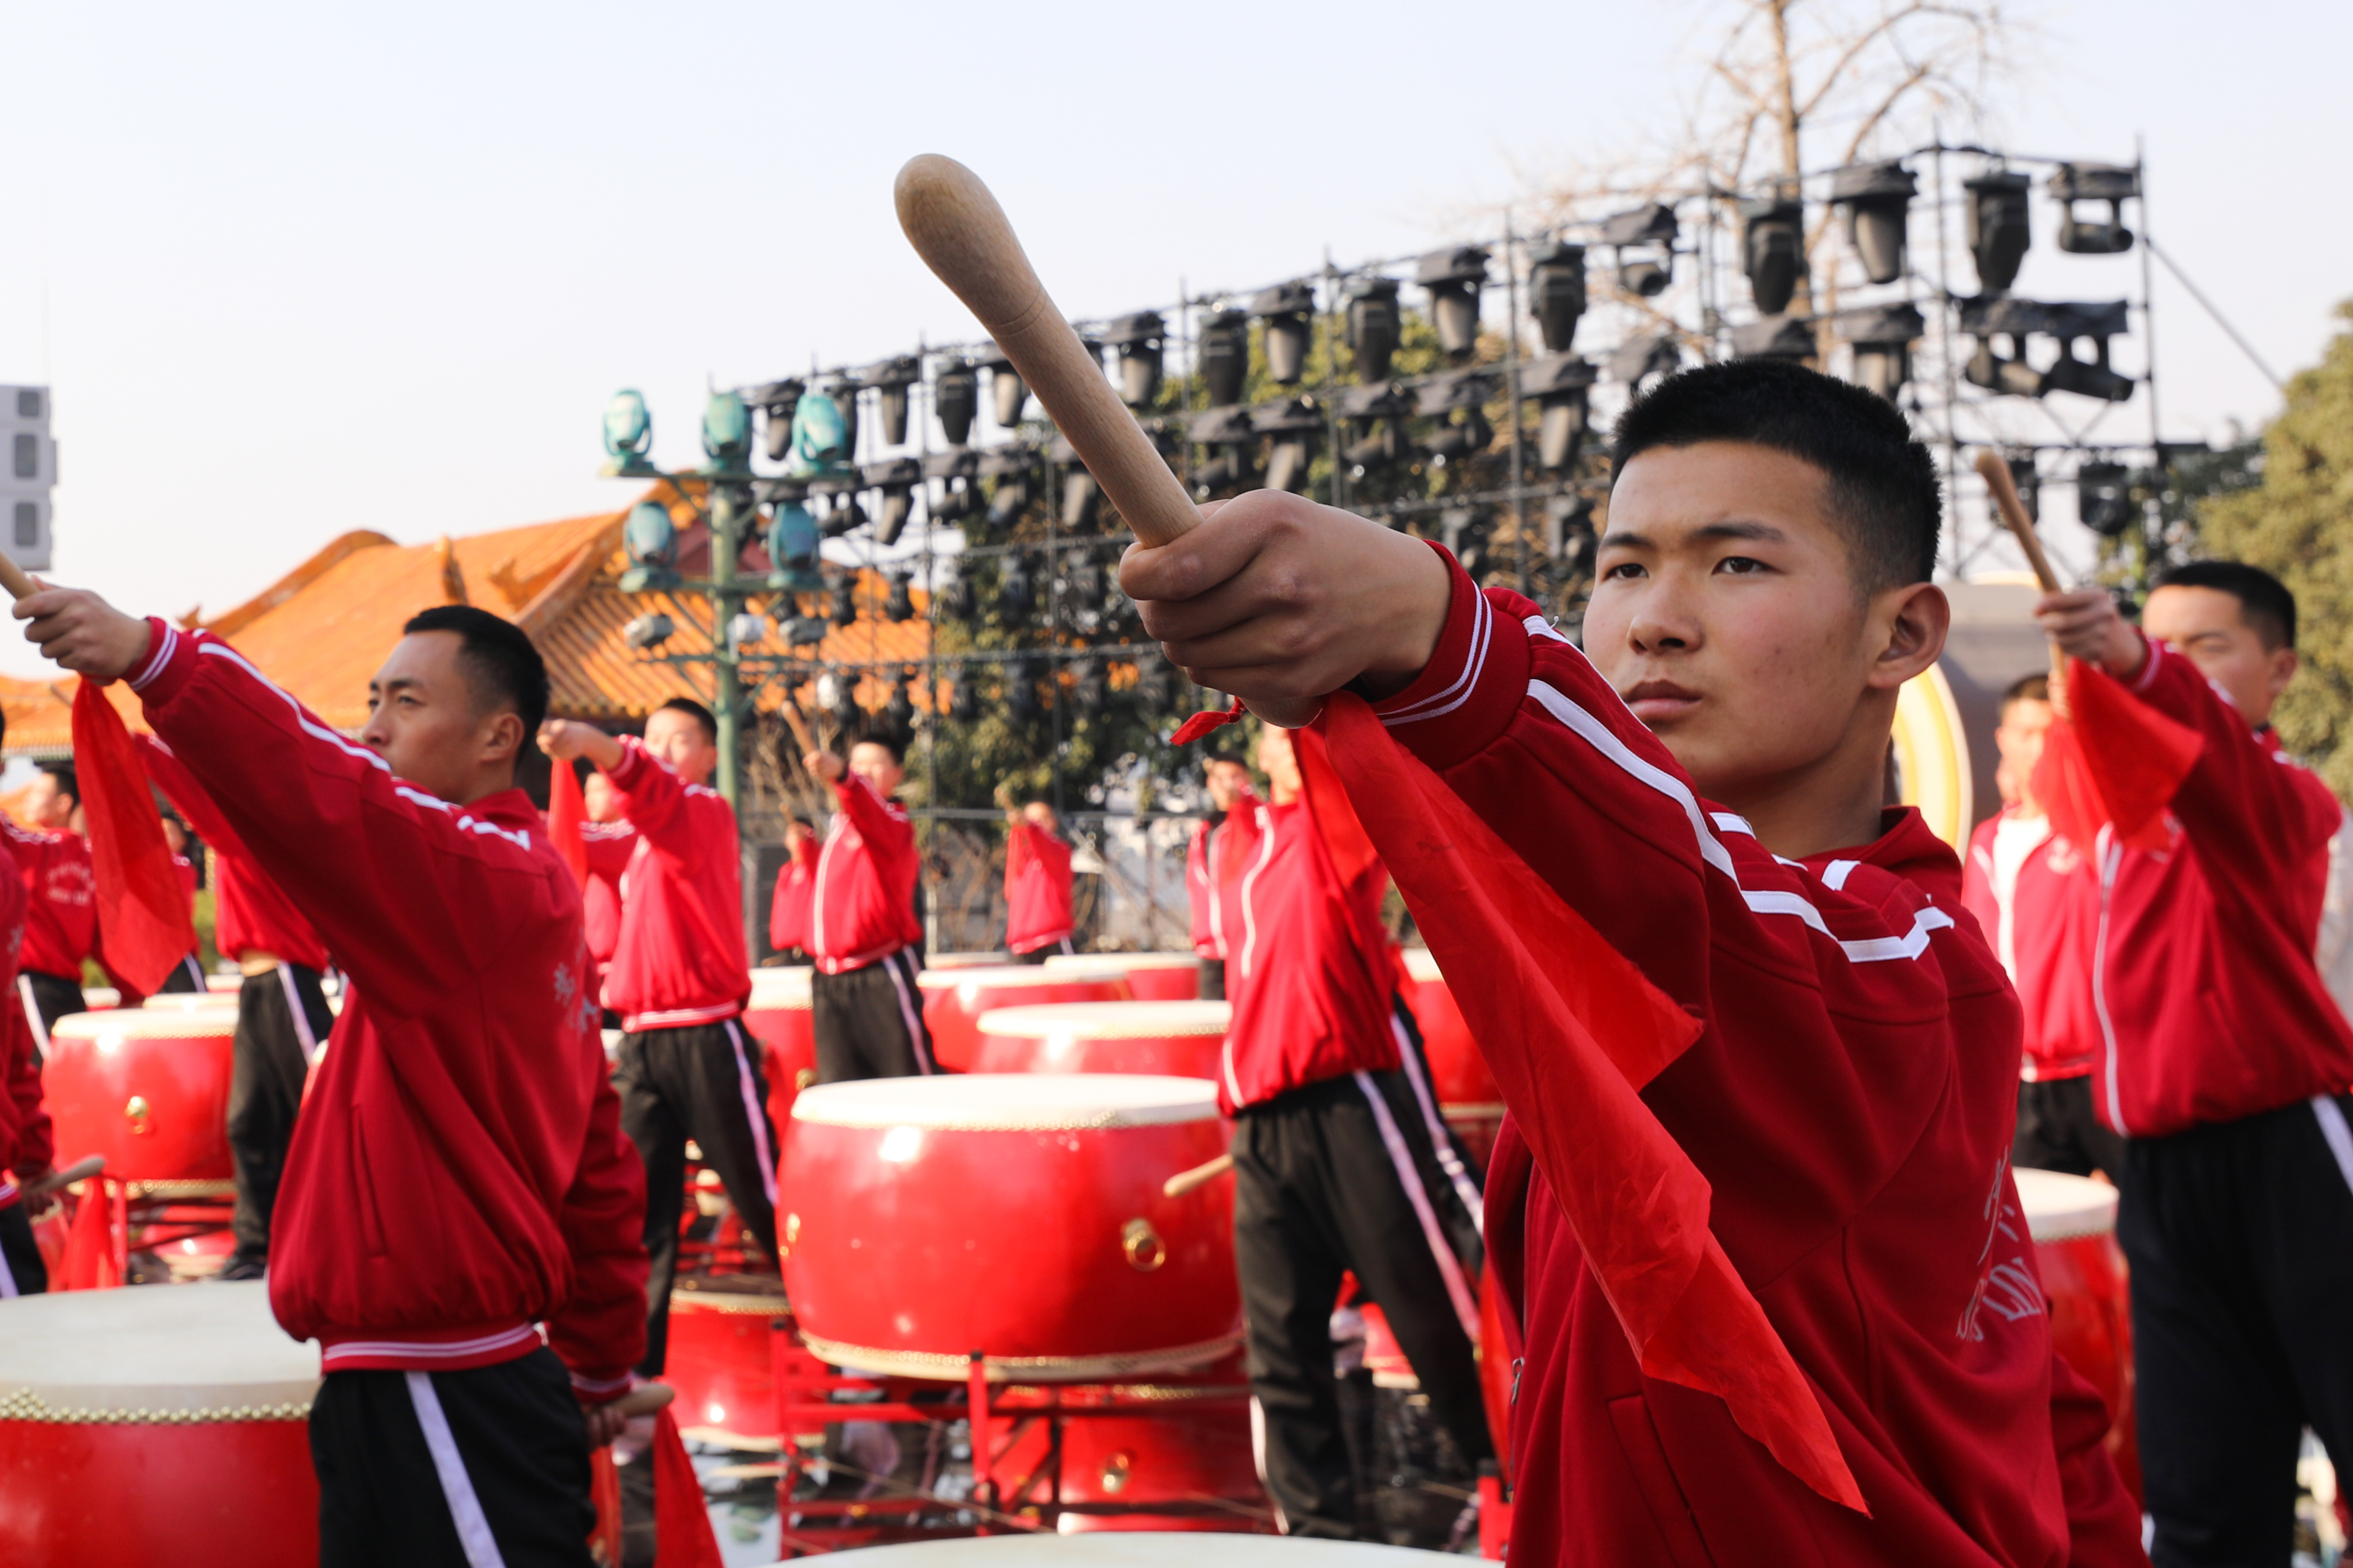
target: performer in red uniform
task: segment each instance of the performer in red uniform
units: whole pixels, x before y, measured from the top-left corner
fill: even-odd
[[[265,868],[180,756],[156,735],[135,736],[148,775],[214,849],[216,948],[237,963],[241,977],[227,1120],[237,1194],[232,1226],[236,1247],[216,1278],[225,1280],[261,1279],[267,1269],[274,1214],[307,1076],[334,1023],[321,984],[331,959],[319,932]]]
[[[48,1174],[53,1163],[52,1129],[44,1107],[40,1072],[34,1059],[31,1029],[22,1008],[0,1005],[0,1298],[42,1293],[47,1288],[47,1269],[32,1233],[23,1185]],[[0,843],[0,979],[14,982],[27,897],[4,845]]]
[[[185,826],[173,812],[166,811],[160,816],[164,835],[190,910],[192,924],[198,881],[196,868],[187,853],[189,842]],[[162,994],[201,994],[208,990],[199,946],[192,949],[164,979],[159,989]]]
[[[619,939],[623,878],[638,842],[635,826],[626,817],[626,802],[605,773],[591,770],[583,784],[584,819],[580,830],[590,879],[583,889],[584,929],[596,966],[597,994],[601,998]],[[604,1026],[619,1028],[620,1016],[608,1007],[605,1009]]]
[[[2096,589],[2046,597],[2038,614],[2066,652],[2102,668],[2151,709],[2197,731],[2204,749],[2171,801],[2171,846],[2158,854],[2103,841],[2098,849],[2105,931],[2095,958],[2104,1034],[2092,1077],[2101,1115],[2126,1138],[2118,1237],[2130,1263],[2141,1458],[2158,1563],[2277,1563],[2288,1557],[2300,1432],[2308,1425],[2336,1458],[2353,1457],[2353,1033],[2312,961],[2331,857],[2346,815],[2326,784],[2286,754],[2267,720],[2296,670],[2295,598],[2271,574],[2236,563],[2203,562],[2174,570],[2149,594],[2139,631]]]
[[[46,1053],[49,1029],[58,1018],[86,1008],[81,988],[84,963],[96,955],[98,943],[94,875],[88,842],[69,826],[79,804],[79,785],[70,763],[46,763],[29,786],[25,805],[26,826],[0,817],[0,833],[5,833],[28,894],[16,986],[33,1032],[37,1064]]]
[[[1001,792],[998,800],[1007,806],[1007,855],[1004,888],[1008,909],[1007,945],[1018,962],[1042,964],[1051,955],[1073,953],[1072,847],[1059,836],[1059,822],[1050,805],[1042,801],[1029,802],[1016,809]]]
[[[1197,994],[1207,1001],[1226,998],[1227,913],[1240,868],[1249,862],[1256,828],[1258,802],[1248,770],[1237,757],[1212,754],[1203,763],[1206,787],[1212,809],[1195,831],[1188,847],[1187,882],[1190,908],[1192,945],[1200,961]]]
[[[415,616],[371,684],[372,715],[357,743],[338,735],[211,635],[123,616],[89,592],[46,589],[15,606],[46,655],[86,676],[129,679],[152,728],[180,757],[252,855],[341,956],[351,985],[290,1156],[278,1209],[269,1298],[286,1331],[322,1343],[324,1375],[309,1423],[321,1488],[322,1564],[568,1563],[589,1568],[589,1440],[607,1441],[620,1423],[606,1405],[627,1389],[644,1331],[643,1182],[606,1073],[575,882],[512,773],[548,700],[544,665],[519,628],[470,605],[443,605]]]
[[[620,932],[604,1002],[621,1014],[625,1034],[614,1081],[622,1100],[622,1124],[645,1162],[648,1197],[644,1235],[650,1259],[648,1341],[641,1373],[658,1377],[665,1365],[668,1314],[684,1196],[685,1143],[691,1138],[767,1258],[776,1258],[776,1136],[767,1116],[763,1057],[739,1021],[751,985],[744,941],[740,844],[733,807],[706,783],[718,760],[715,720],[700,702],[673,697],[648,718],[644,741],[612,737],[585,723],[551,719],[541,728],[541,746],[562,763],[585,754],[622,794],[638,841],[624,879]]]
[[[1167,548],[1131,551],[1122,573],[1152,632],[1195,680],[1299,722],[1342,686],[1372,695],[1383,723],[1588,923],[1704,1027],[1640,1099],[1710,1184],[1711,1233],[1808,1382],[1870,1512],[1842,1508],[1799,1479],[1735,1424],[1723,1398],[1649,1376],[1512,1120],[1489,1171],[1486,1235],[1523,1342],[1513,1411],[1514,1563],[2043,1564],[2138,1562],[2138,1517],[2098,1444],[2106,1428],[2095,1394],[2054,1359],[2032,1250],[2008,1171],[2020,1040],[2018,1006],[1992,953],[1958,916],[1960,867],[1912,810],[1883,811],[1884,768],[1897,689],[1937,658],[1949,613],[1932,574],[1941,510],[1935,463],[1891,404],[1799,366],[1749,360],[1682,372],[1635,402],[1615,428],[1616,479],[1581,654],[1517,595],[1479,590],[1442,550],[1293,496],[1262,492],[1229,502]]]
[[[1388,879],[1327,766],[1319,767],[1321,738],[1268,727],[1259,755],[1271,795],[1256,808],[1255,854],[1236,886],[1236,938],[1227,973],[1233,1014],[1220,1058],[1220,1108],[1234,1118],[1236,1262],[1244,1300],[1249,1372],[1261,1426],[1265,1479],[1287,1532],[1351,1539],[1356,1532],[1356,1506],[1335,1381],[1331,1319],[1344,1272],[1351,1271],[1383,1310],[1440,1422],[1472,1462],[1492,1454],[1472,1351],[1478,1319],[1472,1287],[1482,1265],[1474,1226],[1444,1173],[1417,1097],[1403,1072],[1394,1012],[1396,976],[1378,914]]]
[[[2122,1142],[2114,1131],[2100,1122],[2092,1102],[2091,1073],[2099,1037],[2091,968],[2100,916],[2097,878],[2082,850],[2055,830],[2029,786],[2052,714],[2047,677],[2036,674],[2013,684],[2003,697],[1996,738],[2003,809],[1974,830],[1965,867],[1962,900],[2017,988],[2024,1028],[2017,1126],[2012,1149],[2012,1164],[2121,1180]]]
[[[848,758],[815,752],[803,758],[807,770],[833,785],[840,804],[819,857],[810,910],[808,949],[814,960],[812,1014],[819,1082],[932,1073],[935,1068],[916,982],[923,931],[913,906],[920,863],[912,819],[892,795],[903,777],[902,754],[894,740],[870,737],[852,745]]]
[[[786,859],[778,873],[773,892],[769,934],[772,950],[796,962],[806,962],[809,942],[809,919],[821,845],[812,823],[796,816],[786,824]]]

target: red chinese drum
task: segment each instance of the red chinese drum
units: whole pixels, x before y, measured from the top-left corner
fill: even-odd
[[[2021,1168],[2013,1173],[2034,1245],[2042,1291],[2050,1305],[2052,1346],[2070,1365],[2097,1388],[2108,1405],[2113,1424],[2106,1443],[2130,1491],[2138,1499],[2141,1488],[2135,1428],[2136,1412],[2126,1266],[2114,1234],[2119,1196],[2116,1187],[2065,1173]]]
[[[1056,969],[1039,965],[1005,964],[946,970],[927,969],[919,975],[923,1020],[932,1037],[935,1059],[943,1067],[959,1072],[970,1070],[980,1046],[978,1019],[992,1009],[1048,1004],[1124,1000],[1131,995],[1124,969],[1116,961],[1096,959]]]
[[[1089,1073],[1135,1073],[1215,1079],[1230,1007],[1222,1001],[1135,1001],[1068,1004],[996,1009],[978,1021],[982,1038],[972,1072]]]
[[[1124,971],[1133,996],[1139,1000],[1169,1001],[1193,1000],[1198,996],[1198,956],[1190,952],[1136,952],[1093,955],[1057,955],[1047,958],[1046,968],[1053,969],[1094,963],[1104,958],[1116,961]]]
[[[236,993],[207,992],[200,994],[184,993],[161,994],[144,998],[141,1005],[142,1010],[176,1014],[227,1012],[234,1016],[240,1007],[240,995]]]
[[[741,1448],[775,1448],[778,1431],[772,1326],[790,1310],[777,1280],[750,1275],[680,1279],[670,1298],[664,1382],[677,1390],[673,1414],[686,1437]]]
[[[761,968],[751,972],[752,994],[742,1018],[744,1028],[765,1047],[764,1070],[768,1081],[767,1105],[773,1128],[780,1140],[787,1123],[793,1100],[805,1080],[814,1082],[816,1068],[809,967]]]
[[[925,954],[923,968],[938,970],[1003,965],[1010,962],[1012,955],[1005,951],[936,953]]]
[[[1501,1094],[1430,952],[1417,947],[1404,952],[1407,973],[1406,997],[1421,1034],[1441,1115],[1482,1165],[1491,1151],[1504,1113]]]
[[[124,1181],[227,1180],[233,1173],[226,1127],[236,1010],[215,1005],[190,1010],[121,1010],[66,1016],[54,1026],[44,1072],[45,1090],[61,1163],[94,1153],[105,1155],[107,1177]]]
[[[65,1293],[0,1300],[0,1563],[80,1568],[313,1568],[319,1559],[318,1494],[308,1442],[307,1415],[321,1378],[318,1349],[289,1339],[272,1320],[263,1282]]]
[[[1155,1389],[1166,1403],[1149,1415],[1078,1416],[1063,1421],[1060,1498],[1065,1506],[1098,1505],[1114,1512],[1064,1512],[1057,1522],[1064,1534],[1175,1530],[1236,1531],[1255,1528],[1268,1507],[1257,1473],[1249,1408],[1239,1386],[1221,1401],[1190,1397],[1207,1391],[1176,1384]]]
[[[1208,1081],[1155,1076],[1008,1074],[865,1080],[813,1087],[797,1100],[785,1158],[784,1279],[809,1350],[828,1363],[875,1373],[957,1381],[968,1373],[970,1352],[985,1353],[991,1376],[1024,1380],[1118,1380],[1208,1363],[1240,1342],[1240,1310],[1232,1254],[1232,1183],[1210,1182],[1172,1199],[1162,1184],[1225,1152],[1227,1135]]]

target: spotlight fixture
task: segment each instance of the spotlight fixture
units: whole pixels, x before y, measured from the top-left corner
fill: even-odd
[[[1588,426],[1588,394],[1596,377],[1594,365],[1578,356],[1564,353],[1535,360],[1522,371],[1522,395],[1538,401],[1537,456],[1541,468],[1557,474],[1576,466]]]
[[[775,499],[765,542],[771,563],[770,587],[793,592],[812,592],[823,585],[818,571],[820,533],[815,519],[798,499],[780,496]]]
[[[1057,435],[1050,449],[1050,460],[1060,470],[1060,527],[1066,531],[1075,533],[1092,532],[1095,527],[1100,503],[1100,487],[1092,475],[1086,470],[1068,439]]]
[[[1671,374],[1681,364],[1680,348],[1675,333],[1671,329],[1647,337],[1630,338],[1610,355],[1608,369],[1612,379],[1636,388],[1651,375]]]
[[[2003,293],[2012,286],[2031,243],[2028,174],[2005,171],[1990,171],[1966,181],[1966,240],[1976,264],[1982,293]]]
[[[798,397],[792,416],[788,473],[803,479],[837,470],[847,461],[855,444],[855,433],[834,394],[827,391],[812,391]]]
[[[2109,361],[2109,340],[2128,331],[2128,306],[2125,300],[2106,302],[2046,305],[2044,330],[2060,342],[2061,356],[2043,374],[2043,390],[2066,392],[2104,401],[2125,402],[2133,396],[2134,380],[2112,370]],[[2079,358],[2076,346],[2086,341],[2093,346],[2091,359]]]
[[[856,471],[844,471],[809,479],[805,483],[808,498],[822,500],[827,504],[820,521],[820,534],[827,538],[839,537],[864,524],[866,518],[864,510],[857,502],[853,492],[865,482]]]
[[[1833,328],[1839,337],[1852,346],[1854,384],[1891,402],[1910,375],[1909,347],[1925,332],[1925,322],[1917,308],[1907,301],[1894,305],[1841,313],[1833,318]]]
[[[1165,658],[1147,655],[1138,659],[1139,676],[1135,689],[1140,703],[1147,712],[1157,715],[1170,713],[1176,710],[1182,699],[1177,672]]]
[[[1916,177],[1898,162],[1855,165],[1837,171],[1831,178],[1831,202],[1843,212],[1848,237],[1862,265],[1866,278],[1875,285],[1894,281],[1905,270],[1909,203],[1916,189]]]
[[[1014,721],[1024,723],[1035,721],[1039,711],[1037,689],[1039,673],[1035,660],[1025,657],[1011,661],[1005,668],[1005,696],[1008,711]]]
[[[1316,445],[1327,427],[1324,414],[1314,399],[1303,396],[1255,407],[1250,411],[1251,429],[1271,438],[1264,484],[1268,489],[1298,493],[1306,489]]]
[[[1653,297],[1666,289],[1672,279],[1672,258],[1679,229],[1672,208],[1665,203],[1657,203],[1605,219],[1600,226],[1600,242],[1614,248],[1618,282],[1623,290],[1640,297]]]
[[[727,640],[732,649],[765,641],[769,631],[768,622],[764,616],[748,610],[737,613],[727,623]]]
[[[1065,600],[1083,613],[1097,609],[1103,595],[1104,575],[1103,569],[1087,551],[1072,551],[1066,561],[1063,575]]]
[[[913,733],[916,713],[909,689],[909,682],[913,678],[913,671],[902,670],[894,680],[882,713],[882,718],[892,735],[903,746]]]
[[[785,462],[791,452],[794,416],[797,404],[806,390],[804,382],[790,378],[754,387],[745,394],[746,402],[761,409],[765,455],[771,462]]]
[[[1545,348],[1551,353],[1564,353],[1571,350],[1577,323],[1587,305],[1584,246],[1553,241],[1537,247],[1530,252],[1529,290],[1531,304]]]
[[[681,580],[676,568],[679,544],[677,531],[667,506],[655,500],[643,500],[634,505],[624,525],[623,541],[630,563],[617,584],[623,593],[636,593],[675,586]]]
[[[858,617],[855,577],[845,574],[834,583],[831,595],[830,617],[837,626],[847,627],[854,624]]]
[[[1260,435],[1253,426],[1251,410],[1238,406],[1216,406],[1192,416],[1188,428],[1189,438],[1219,454],[1191,469],[1189,478],[1198,500],[1208,500],[1220,491],[1245,487],[1250,477],[1250,456]]]
[[[1412,450],[1405,427],[1406,419],[1414,412],[1415,401],[1411,394],[1393,383],[1347,388],[1342,395],[1338,411],[1347,422],[1351,440],[1342,458],[1358,476],[1372,468],[1403,460]]]
[[[1387,381],[1401,332],[1398,300],[1399,286],[1395,280],[1378,277],[1365,277],[1351,280],[1346,290],[1345,340],[1354,356],[1356,379],[1366,386]]]
[[[1079,717],[1090,719],[1099,717],[1104,710],[1108,698],[1108,684],[1096,660],[1086,658],[1078,660],[1073,669],[1072,701]]]
[[[2084,525],[2104,537],[2117,538],[2128,531],[2137,516],[2129,490],[2127,471],[2121,464],[2105,460],[2084,462],[2077,471],[2078,514]]]
[[[1104,341],[1116,351],[1122,400],[1133,409],[1148,408],[1159,388],[1164,368],[1166,321],[1157,312],[1146,310],[1122,317],[1113,322]]]
[[[934,603],[941,614],[958,623],[970,624],[977,617],[977,604],[972,578],[967,573],[958,570],[934,589]]]
[[[1551,499],[1546,519],[1546,548],[1548,558],[1568,576],[1581,576],[1590,571],[1596,551],[1591,502],[1579,495],[1561,495]]]
[[[1801,203],[1791,195],[1778,194],[1772,196],[1741,203],[1743,269],[1751,285],[1753,298],[1759,313],[1770,316],[1785,313],[1806,270],[1803,238],[1804,212]]]
[[[996,480],[987,512],[987,521],[989,529],[1002,531],[1016,522],[1030,502],[1037,464],[1035,453],[1026,447],[1015,445],[992,448],[980,459],[979,476]]]
[[[909,423],[909,389],[920,380],[920,364],[913,356],[902,355],[871,365],[859,376],[861,386],[877,391],[882,444],[893,447],[906,444]]]
[[[801,615],[791,619],[785,628],[788,644],[795,648],[815,647],[823,643],[832,631],[828,622],[824,617]]]
[[[2121,203],[2141,196],[2138,169],[2092,163],[2061,163],[2047,181],[2048,195],[2060,203],[2063,216],[2057,241],[2062,250],[2081,254],[2117,254],[2130,249],[2135,242],[2134,232],[2123,225]],[[2106,222],[2086,222],[2076,217],[2076,202],[2105,202],[2108,207]]]
[[[970,723],[980,716],[980,701],[976,685],[967,667],[960,664],[953,668],[947,706],[949,718],[962,723]]]
[[[845,672],[835,678],[831,711],[837,730],[845,737],[855,737],[864,727],[865,714],[857,700],[858,676],[853,672]]]
[[[1021,376],[991,342],[984,345],[980,356],[980,367],[989,372],[995,422],[1000,429],[1011,430],[1018,425],[1029,394]]]
[[[659,647],[674,634],[675,626],[670,616],[659,612],[649,612],[632,618],[623,628],[624,642],[632,649],[643,651]]]
[[[1238,310],[1223,309],[1208,312],[1200,327],[1196,344],[1197,359],[1211,406],[1218,409],[1240,404],[1244,394],[1249,366],[1248,315]]]
[[[978,413],[978,379],[969,362],[955,356],[944,361],[935,372],[933,384],[934,413],[941,426],[944,439],[952,448],[966,447]]]
[[[1493,395],[1498,379],[1493,372],[1482,369],[1465,369],[1426,378],[1416,386],[1416,413],[1441,420],[1440,426],[1419,446],[1440,467],[1477,455],[1492,444],[1494,433],[1482,406]]]
[[[2035,451],[2029,449],[2007,456],[2005,460],[2014,485],[2031,521],[2040,521],[2039,498],[2040,479]]]
[[[1458,363],[1467,362],[1476,348],[1482,289],[1485,282],[1489,250],[1477,247],[1458,247],[1428,253],[1419,259],[1414,280],[1430,292],[1429,311],[1442,353]]]
[[[957,524],[981,510],[981,497],[976,480],[980,467],[981,456],[965,447],[934,454],[922,460],[922,471],[925,479],[941,481],[941,490],[926,500],[929,521],[941,525]]]
[[[1002,556],[996,598],[1003,619],[1012,621],[1028,619],[1035,606],[1035,594],[1029,565],[1024,554],[1018,550]]]
[[[1799,362],[1813,359],[1818,350],[1810,317],[1767,316],[1735,327],[1731,333],[1731,355],[1736,359],[1778,359]]]
[[[878,545],[887,547],[895,543],[912,512],[913,493],[923,479],[922,460],[913,458],[900,458],[865,465],[860,474],[866,485],[881,493],[874,538]]]
[[[1968,382],[2001,395],[2040,397],[2048,390],[2042,374],[2029,364],[2026,353],[2029,333],[2046,330],[2049,319],[2043,307],[2031,301],[2000,297],[1963,301],[1959,315],[1959,329],[1975,338],[1976,346],[1962,373]]]
[[[702,471],[711,476],[747,473],[752,439],[751,413],[740,395],[731,391],[718,391],[707,397],[702,426],[702,442],[708,459]]]
[[[895,571],[888,574],[889,588],[883,609],[884,619],[898,625],[912,620],[916,613],[912,598],[911,584],[912,574],[904,571]]]
[[[1263,322],[1266,357],[1270,377],[1280,386],[1296,385],[1303,377],[1311,336],[1310,319],[1316,310],[1313,286],[1305,280],[1295,280],[1261,291],[1250,302],[1249,314]]]
[[[652,436],[652,422],[642,394],[635,389],[622,389],[609,399],[603,416],[603,443],[610,459],[601,470],[602,477],[651,477],[659,473],[648,459]]]

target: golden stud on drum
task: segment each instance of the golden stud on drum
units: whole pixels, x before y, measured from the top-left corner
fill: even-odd
[[[2048,1300],[2053,1347],[2069,1364],[2097,1388],[2109,1405],[2112,1426],[2106,1443],[2128,1488],[2137,1499],[2142,1492],[2136,1438],[2131,1328],[2126,1262],[2114,1235],[2120,1194],[2111,1185],[2060,1173],[2021,1168],[2013,1173],[2034,1247],[2042,1295]]]
[[[773,1127],[780,1137],[788,1121],[794,1098],[801,1088],[815,1081],[816,1065],[812,1012],[811,969],[807,966],[756,969],[751,972],[752,994],[743,1016],[744,1027],[765,1047],[764,1070],[768,1081],[767,1107]]]
[[[26,1297],[0,1302],[0,1563],[80,1568],[307,1568],[319,1561],[318,1494],[308,1441],[307,1415],[321,1379],[317,1347],[290,1340],[272,1320],[262,1282],[184,1288],[146,1288]]]
[[[1133,996],[1141,1001],[1181,1001],[1198,998],[1199,957],[1190,952],[1133,952],[1093,955],[1054,955],[1045,960],[1049,970],[1115,960],[1124,971]]]
[[[982,1041],[970,1070],[978,1073],[1127,1073],[1214,1079],[1230,1008],[1225,1002],[1139,1000],[1001,1008],[984,1014],[978,1022]]]
[[[1430,1087],[1440,1105],[1442,1116],[1475,1159],[1483,1165],[1491,1151],[1504,1111],[1501,1094],[1434,958],[1427,949],[1414,948],[1403,952],[1408,978],[1404,994],[1420,1031],[1433,1081]]]
[[[964,1380],[972,1352],[984,1352],[991,1377],[1061,1381],[1125,1378],[1208,1364],[1240,1341],[1240,1307],[1232,1254],[1231,1183],[1209,1182],[1170,1198],[1162,1184],[1223,1154],[1228,1136],[1208,1081],[1152,1076],[1007,1074],[871,1080],[817,1086],[797,1100],[785,1155],[784,1277],[809,1351],[830,1363],[883,1374]]]
[[[935,1060],[943,1067],[959,1072],[970,1070],[980,1044],[978,1022],[983,1014],[997,1008],[1050,1004],[1124,1000],[1131,996],[1124,967],[1113,960],[1096,959],[1056,969],[1046,966],[1007,964],[944,970],[926,969],[918,975],[923,1019],[933,1040]]]
[[[106,1156],[105,1176],[113,1181],[223,1181],[233,1175],[226,1124],[236,1012],[211,1005],[192,1010],[122,1010],[64,1016],[53,1029],[43,1077],[58,1152],[76,1159],[93,1153]]]

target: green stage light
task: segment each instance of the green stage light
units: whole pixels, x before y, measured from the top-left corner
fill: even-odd
[[[730,390],[712,393],[706,401],[702,427],[702,445],[708,459],[702,471],[712,475],[729,475],[747,472],[753,436],[750,412],[741,396]]]
[[[642,394],[635,389],[622,389],[609,399],[603,416],[603,440],[609,460],[602,471],[606,477],[648,477],[658,472],[648,460],[652,437],[652,421]]]

